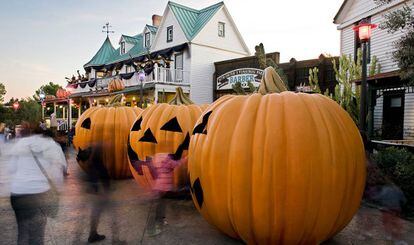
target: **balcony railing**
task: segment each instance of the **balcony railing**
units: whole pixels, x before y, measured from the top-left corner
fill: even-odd
[[[151,74],[147,75],[143,83],[169,84],[174,85],[190,85],[190,72],[179,69],[173,69],[160,67],[156,67]],[[107,88],[109,84],[116,76],[111,76],[113,77],[98,78],[96,82],[94,87],[84,86],[84,88],[79,86],[71,92],[74,94],[84,92],[94,91],[103,89]],[[138,77],[138,73],[136,73],[129,79],[124,79],[125,87],[136,86],[140,84]]]

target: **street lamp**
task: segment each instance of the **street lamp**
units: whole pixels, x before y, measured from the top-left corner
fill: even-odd
[[[138,74],[138,78],[140,82],[140,108],[142,108],[143,100],[143,82],[145,79],[145,73],[142,69]]]
[[[39,97],[42,102],[45,98],[45,94],[43,90],[42,89],[39,93]]]
[[[45,96],[46,96],[43,90],[42,89],[39,93],[39,97],[41,102],[42,115],[42,119],[44,119],[44,110],[45,102],[44,104]]]
[[[353,30],[357,33],[362,45],[362,66],[361,87],[360,102],[359,125],[360,132],[365,134],[366,128],[367,104],[367,44],[371,38],[372,30],[378,26],[370,23],[363,22],[353,28]]]

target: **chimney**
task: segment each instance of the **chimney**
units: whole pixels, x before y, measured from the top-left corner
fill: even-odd
[[[156,27],[159,27],[162,19],[163,17],[164,16],[160,16],[155,14],[152,16],[152,25]]]

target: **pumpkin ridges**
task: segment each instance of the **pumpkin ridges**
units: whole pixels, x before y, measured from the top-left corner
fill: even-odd
[[[271,132],[286,132],[286,138],[288,142],[283,143],[283,138],[278,139],[282,147],[276,148],[278,152],[286,152],[273,161],[278,161],[283,156],[289,156],[288,160],[283,160],[279,163],[274,165],[274,169],[279,169],[278,175],[273,176],[277,187],[284,191],[276,197],[284,197],[288,186],[291,190],[296,186],[304,185],[309,183],[310,176],[318,177],[324,181],[330,181],[333,171],[340,173],[349,172],[350,176],[337,177],[331,186],[327,186],[328,193],[319,187],[316,181],[297,193],[288,193],[285,201],[279,199],[282,204],[274,207],[283,218],[274,218],[280,221],[280,227],[284,230],[279,240],[271,240],[275,243],[300,242],[319,242],[328,237],[320,235],[328,233],[324,224],[333,224],[332,217],[338,217],[340,222],[347,221],[341,217],[346,217],[353,212],[344,209],[342,214],[340,208],[332,208],[329,204],[341,206],[340,200],[335,200],[338,191],[347,188],[344,196],[351,195],[355,190],[347,187],[353,184],[354,179],[350,177],[354,168],[348,164],[347,155],[356,155],[363,158],[363,149],[356,129],[352,122],[343,118],[328,118],[327,121],[330,132],[326,135],[314,133],[315,125],[307,122],[310,114],[322,108],[324,112],[328,107],[334,116],[339,110],[341,115],[345,115],[342,109],[324,101],[320,102],[312,107],[304,108],[300,100],[303,100],[302,96],[314,96],[301,94],[283,93],[263,96],[262,99],[277,98],[284,103],[282,109],[272,101],[272,110],[266,110],[275,118],[270,121],[266,121],[268,125],[274,125]],[[208,135],[194,135],[191,140],[190,147],[189,169],[192,183],[199,177],[203,186],[205,201],[202,207],[196,206],[208,221],[230,235],[235,236],[230,230],[232,226],[225,226],[225,222],[221,222],[223,216],[231,215],[227,210],[229,204],[222,205],[220,199],[229,187],[221,181],[217,183],[217,178],[226,182],[226,178],[221,177],[225,172],[227,151],[242,152],[249,152],[254,155],[258,153],[253,149],[237,148],[231,149],[227,147],[229,139],[242,145],[249,141],[247,136],[242,134],[246,139],[241,136],[234,138],[229,134],[239,129],[233,125],[233,120],[244,120],[245,115],[255,110],[243,110],[235,101],[250,99],[239,96],[237,100],[233,98],[211,106],[201,117],[215,107],[207,124]],[[321,191],[323,195],[321,208],[322,214],[315,228],[316,232],[312,235],[312,222],[310,215],[302,214],[306,210],[304,206],[299,206],[299,210],[288,210],[291,206],[304,205],[303,198],[309,198],[308,188]],[[276,239],[278,236],[261,238],[259,232],[253,231],[253,235],[243,234],[244,241],[254,242],[267,241],[262,239]],[[318,151],[331,137],[333,148],[326,153],[318,154],[312,154],[311,150]],[[346,205],[351,210],[358,206],[359,197],[353,196]],[[350,162],[363,169],[363,160]],[[239,165],[231,171],[239,171],[240,163],[246,163],[242,158],[238,158]],[[317,136],[315,145],[307,145],[301,142],[312,143],[313,135]],[[321,164],[321,171],[314,171],[314,164]],[[309,201],[309,205],[319,206],[317,200]],[[254,145],[264,145],[257,137],[253,139],[257,141]],[[363,182],[363,176],[357,175],[357,182]],[[232,200],[242,204],[247,201],[242,199]],[[343,125],[346,130],[335,126],[338,122]],[[300,180],[297,176],[307,176],[307,180]],[[280,185],[286,177],[286,188]],[[300,173],[303,163],[308,165]],[[352,132],[349,140],[345,134]],[[304,103],[308,103],[308,97],[305,97]],[[288,170],[283,170],[282,166],[286,166]],[[326,114],[319,114],[319,119]],[[349,147],[341,148],[346,143]],[[221,192],[215,193],[221,187]],[[337,137],[338,133],[344,137]],[[268,130],[269,126],[262,127]],[[226,154],[221,154],[224,149]],[[328,157],[333,157],[331,162]],[[243,179],[248,182],[248,177]],[[254,160],[255,164],[261,164]],[[362,184],[358,190],[362,190]],[[319,124],[322,132],[323,127]],[[237,190],[233,187],[233,192]],[[319,214],[314,214],[316,218]],[[302,234],[300,238],[296,236]]]

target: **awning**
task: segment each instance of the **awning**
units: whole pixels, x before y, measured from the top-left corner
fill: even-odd
[[[135,72],[129,72],[131,73],[121,74],[119,75],[121,79],[127,80],[131,79]]]

